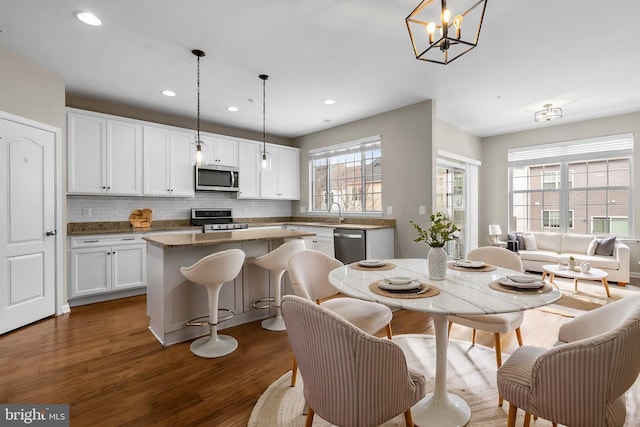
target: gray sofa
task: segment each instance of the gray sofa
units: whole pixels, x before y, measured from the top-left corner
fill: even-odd
[[[594,253],[594,246],[597,251],[598,244],[605,246],[606,242],[593,235],[544,232],[530,232],[526,233],[517,233],[518,248],[525,270],[542,272],[542,266],[546,264],[567,264],[570,256],[574,256],[577,266],[586,261],[590,263],[592,267],[606,271],[608,275],[607,281],[618,282],[619,285],[625,285],[629,282],[630,274],[630,251],[628,246],[616,239],[611,255]]]

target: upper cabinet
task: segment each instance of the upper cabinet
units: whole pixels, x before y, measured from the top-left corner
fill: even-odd
[[[300,182],[299,178],[300,164],[300,150],[296,148],[267,144],[265,149],[271,156],[271,170],[268,172],[260,172],[260,197],[270,199],[299,200],[300,196]],[[242,180],[242,172],[239,179]]]
[[[68,113],[68,193],[80,194],[142,195],[142,168],[143,164],[142,125],[122,120],[114,120],[101,115],[93,114],[86,114],[74,111]]]
[[[194,168],[191,162],[191,144],[194,139],[193,134],[160,127],[144,126],[144,194],[149,196],[190,197],[194,196]]]
[[[69,108],[67,113],[68,123],[68,194],[79,194],[137,196],[190,197],[195,195],[193,156],[195,132],[189,129],[185,129]],[[207,164],[239,167],[239,199],[265,199],[300,200],[300,149],[273,144],[265,144],[272,160],[271,172],[261,172],[259,160],[264,146],[262,142],[241,139],[208,133],[201,133],[201,138],[204,143]]]
[[[252,141],[242,140],[238,142],[238,157],[239,179],[239,189],[237,197],[240,199],[256,199],[260,198],[260,176],[258,159],[261,152],[262,143]]]
[[[201,140],[205,143],[206,155],[206,163],[209,164],[227,166],[233,166],[238,167],[238,143],[235,139],[201,134]]]

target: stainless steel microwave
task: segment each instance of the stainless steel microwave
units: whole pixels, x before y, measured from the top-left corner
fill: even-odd
[[[226,191],[237,192],[239,182],[238,167],[215,165],[201,165],[195,167],[195,191]]]

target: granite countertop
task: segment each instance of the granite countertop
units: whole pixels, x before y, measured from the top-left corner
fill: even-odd
[[[165,248],[173,248],[188,247],[207,246],[228,243],[239,243],[248,241],[265,240],[306,237],[315,235],[315,233],[310,233],[287,230],[271,229],[244,229],[246,230],[229,231],[225,231],[210,233],[170,234],[144,237],[150,244]]]
[[[254,227],[291,225],[336,228],[374,229],[385,228],[395,228],[395,219],[369,218],[345,218],[341,224],[337,224],[337,216],[330,217],[294,217],[236,218],[235,222],[248,222],[250,229]],[[121,233],[150,233],[168,231],[191,230],[195,233],[201,232],[202,228],[198,226],[192,226],[189,219],[179,219],[175,220],[154,220],[149,228],[134,229],[128,221],[88,222],[67,223],[67,236]]]

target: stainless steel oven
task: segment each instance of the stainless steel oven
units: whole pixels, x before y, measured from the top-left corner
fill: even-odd
[[[209,208],[193,208],[191,212],[191,225],[203,225],[203,232],[208,233],[218,231],[226,231],[244,229],[248,228],[248,224],[235,222],[232,217],[232,210]]]

